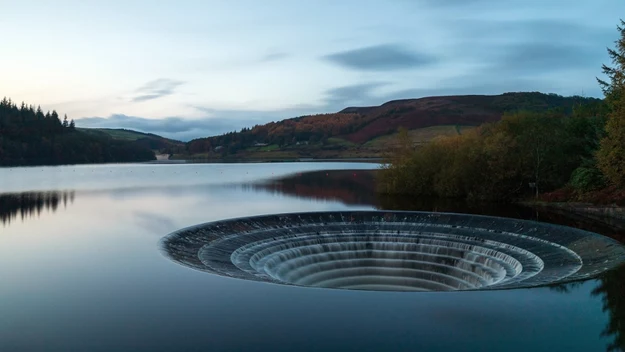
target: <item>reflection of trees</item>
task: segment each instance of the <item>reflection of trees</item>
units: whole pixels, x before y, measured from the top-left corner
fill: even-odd
[[[535,209],[521,206],[487,203],[474,203],[449,199],[435,199],[422,197],[376,196],[374,172],[356,171],[356,178],[353,171],[324,171],[300,174],[253,187],[305,198],[337,200],[347,204],[369,205],[382,210],[401,210],[447,212],[488,215],[539,221],[568,226],[598,233],[625,242],[625,230],[609,223],[557,210]],[[604,311],[609,315],[609,321],[603,332],[603,336],[612,340],[607,351],[625,351],[625,266],[606,274],[598,280],[598,285],[592,295],[602,300]],[[583,281],[551,286],[552,290],[566,294],[581,286]]]
[[[64,191],[62,192],[53,191],[49,192],[34,192],[14,193],[0,194],[0,221],[4,224],[8,224],[19,216],[23,220],[29,217],[39,216],[44,209],[50,211],[55,212],[61,204],[66,207],[68,203],[73,203],[75,196],[75,191]]]
[[[601,335],[613,339],[608,347],[608,351],[625,351],[625,266],[621,266],[619,269],[609,272],[599,280],[599,285],[592,291],[592,295],[600,297],[603,304],[603,309],[608,315],[609,321]]]
[[[568,226],[602,234],[622,242],[625,242],[625,229],[615,227],[614,225],[585,217],[560,211],[538,210],[520,206],[483,203],[472,203],[447,199],[406,198],[396,197],[379,197],[380,208],[391,210],[401,210],[455,212],[499,216],[539,221]],[[625,351],[625,264],[618,269],[610,271],[598,279],[598,286],[592,291],[592,295],[601,299],[603,303],[603,309],[608,315],[609,321],[601,335],[611,340],[608,351]],[[582,281],[550,286],[551,290],[566,294],[570,293],[583,284]]]
[[[418,211],[459,213],[487,215],[514,218],[527,219],[531,219],[535,217],[533,209],[507,204],[501,204],[485,202],[471,202],[464,200],[453,199],[449,198],[415,197],[391,195],[379,195],[377,199],[377,208],[385,210],[401,210]]]
[[[605,274],[598,279],[598,284],[590,295],[600,298],[603,304],[603,310],[608,316],[608,323],[602,332],[602,336],[610,340],[607,350],[608,352],[625,351],[625,265],[622,266]],[[575,282],[552,286],[550,289],[558,292],[567,294],[570,293],[583,284],[583,282]]]
[[[568,283],[554,285],[549,287],[550,290],[557,292],[566,294],[571,293],[585,282],[588,280],[583,280],[585,281],[579,281]]]
[[[330,171],[324,171],[303,173],[283,178],[266,183],[256,184],[251,187],[266,190],[271,192],[280,193],[303,198],[338,201],[351,205],[374,205],[376,201],[374,189],[374,176],[373,172],[366,170],[334,170]]]
[[[625,264],[620,267],[604,274],[597,280],[597,285],[591,293],[592,297],[598,297],[603,302],[603,310],[608,316],[608,323],[602,332],[602,336],[612,340],[606,350],[610,352],[619,351],[625,351]],[[570,293],[577,288],[581,286],[584,282],[575,282],[552,286],[550,289],[565,294]],[[604,232],[604,234],[614,238],[625,238],[625,231],[616,229],[611,232]]]
[[[303,198],[339,201],[349,205],[368,205],[381,210],[400,210],[448,212],[487,215],[539,221],[562,225],[569,226],[607,235],[625,242],[625,236],[616,232],[614,226],[598,220],[556,210],[546,209],[537,209],[511,204],[505,204],[478,202],[471,202],[464,200],[424,197],[411,197],[392,195],[376,195],[375,171],[369,170],[332,170],[324,171],[307,172],[290,176],[264,183],[251,185],[252,189],[259,189]]]

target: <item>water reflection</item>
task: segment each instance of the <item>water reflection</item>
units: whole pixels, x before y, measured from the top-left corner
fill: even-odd
[[[607,352],[625,351],[625,264],[621,267],[606,273],[596,281],[596,286],[591,292],[591,296],[599,298],[602,303],[602,308],[608,317],[608,323],[600,335],[609,341],[606,350]],[[565,294],[571,294],[575,291],[583,286],[585,282],[573,282],[569,283],[556,285],[550,287],[551,290]]]
[[[332,201],[340,201],[347,205],[376,205],[374,172],[367,170],[330,170],[324,171],[301,173],[287,177],[256,184],[246,185],[245,187],[257,190],[261,190],[293,196],[299,198]]]
[[[49,192],[34,192],[10,193],[0,194],[0,221],[6,226],[19,217],[23,221],[28,218],[39,217],[44,210],[54,213],[62,203],[64,209],[69,204],[73,203],[75,198],[75,191],[51,191]]]
[[[0,175],[0,189],[14,193],[0,195],[0,220],[9,225],[0,231],[0,277],[4,278],[0,291],[0,351],[32,350],[88,351],[99,350],[190,350],[209,345],[215,350],[248,350],[252,342],[268,350],[473,350],[530,351],[566,350],[597,351],[612,343],[612,350],[624,349],[625,267],[599,279],[562,287],[560,295],[545,288],[484,293],[467,292],[452,298],[438,294],[419,296],[396,294],[333,292],[261,285],[216,277],[180,268],[161,256],[156,245],[162,236],[177,229],[207,221],[291,211],[312,211],[386,209],[452,211],[519,217],[571,225],[618,238],[624,233],[584,219],[523,208],[514,208],[421,199],[375,197],[373,175],[360,170],[355,172],[317,172],[317,179],[306,173],[260,185],[223,187],[223,181],[243,182],[304,170],[298,162],[287,165],[126,166],[62,167],[33,172],[13,170],[18,176]],[[53,192],[48,201],[16,192],[32,190],[34,185],[39,189],[75,189],[78,202],[63,212],[64,200],[71,205],[73,193]],[[159,177],[151,179],[153,170]]]
[[[401,210],[451,212],[499,216],[539,221],[574,227],[602,234],[625,243],[625,230],[616,223],[548,209],[535,209],[523,206],[480,203],[472,203],[454,200],[389,196],[376,196],[374,172],[361,170],[356,173],[349,171],[333,171],[302,174],[266,183],[254,185],[254,189],[263,189],[276,193],[281,193],[300,198],[308,198],[328,200],[338,200],[346,204],[370,205],[378,209],[389,210]],[[603,304],[603,309],[608,317],[608,323],[601,335],[610,341],[606,351],[625,351],[625,265],[617,269],[609,272],[596,280],[597,284],[590,296],[599,298]],[[569,294],[583,286],[585,282],[574,282],[550,287],[551,290],[565,294]]]
[[[625,243],[625,228],[618,227],[618,223],[585,217],[575,214],[548,209],[540,209],[517,205],[506,205],[490,203],[471,202],[448,199],[421,197],[409,197],[377,195],[375,191],[375,170],[331,170],[326,171],[303,173],[270,181],[243,186],[247,189],[262,190],[303,199],[311,199],[333,201],[339,201],[347,205],[366,205],[382,210],[398,210],[450,212],[486,215],[540,221],[579,228],[589,231],[603,234]]]
[[[625,265],[620,268],[610,272],[603,276],[599,281],[599,285],[592,291],[592,295],[600,298],[603,304],[603,311],[608,314],[609,320],[608,324],[603,331],[601,335],[613,339],[608,347],[607,351],[625,351]]]

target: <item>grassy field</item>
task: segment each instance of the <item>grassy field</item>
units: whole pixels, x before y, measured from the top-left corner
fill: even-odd
[[[96,128],[77,128],[82,132],[94,134],[105,134],[117,140],[122,140],[133,141],[144,138],[158,139],[171,142],[177,144],[182,142],[177,141],[153,134],[139,132],[137,131],[122,129]]]
[[[107,129],[101,129],[102,132],[106,133],[112,137],[112,138],[120,140],[126,140],[133,141],[138,139],[147,137],[147,135],[139,132],[131,131],[127,130]]]
[[[332,146],[336,146],[353,147],[358,145],[354,143],[341,138],[332,137],[327,139],[327,144]]]
[[[440,136],[450,136],[459,135],[469,129],[476,128],[473,126],[443,125],[445,126],[435,126],[407,131],[415,145],[422,145]],[[396,146],[398,138],[398,133],[387,135],[376,138],[364,144],[362,148],[374,150],[388,150],[392,149]]]
[[[138,139],[147,137],[149,135],[139,132],[133,131],[120,129],[92,128],[79,128],[79,130],[86,133],[95,134],[104,134],[108,135],[114,139],[120,140],[124,140],[133,141]]]

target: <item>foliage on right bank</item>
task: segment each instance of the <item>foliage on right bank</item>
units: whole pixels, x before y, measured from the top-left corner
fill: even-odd
[[[544,113],[522,112],[508,114],[499,122],[487,124],[458,136],[440,138],[415,151],[405,131],[400,132],[400,146],[391,159],[388,167],[381,171],[379,179],[379,189],[380,193],[493,200],[509,200],[525,194],[554,190],[567,184],[574,173],[579,183],[589,188],[600,187],[604,177],[594,177],[597,173],[594,161],[594,152],[604,134],[605,119],[603,112],[606,106],[600,102],[592,105],[580,106],[570,115],[560,111],[549,111]]]

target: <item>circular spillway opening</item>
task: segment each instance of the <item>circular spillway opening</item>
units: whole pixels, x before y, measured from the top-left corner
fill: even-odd
[[[601,235],[572,228],[528,221],[461,214],[410,212],[332,212],[284,214],[235,219],[203,224],[175,232],[162,239],[163,252],[174,261],[192,268],[228,277],[298,286],[361,290],[392,291],[444,291],[498,289],[528,287],[578,280],[591,277],[625,261],[625,248],[617,242]]]

